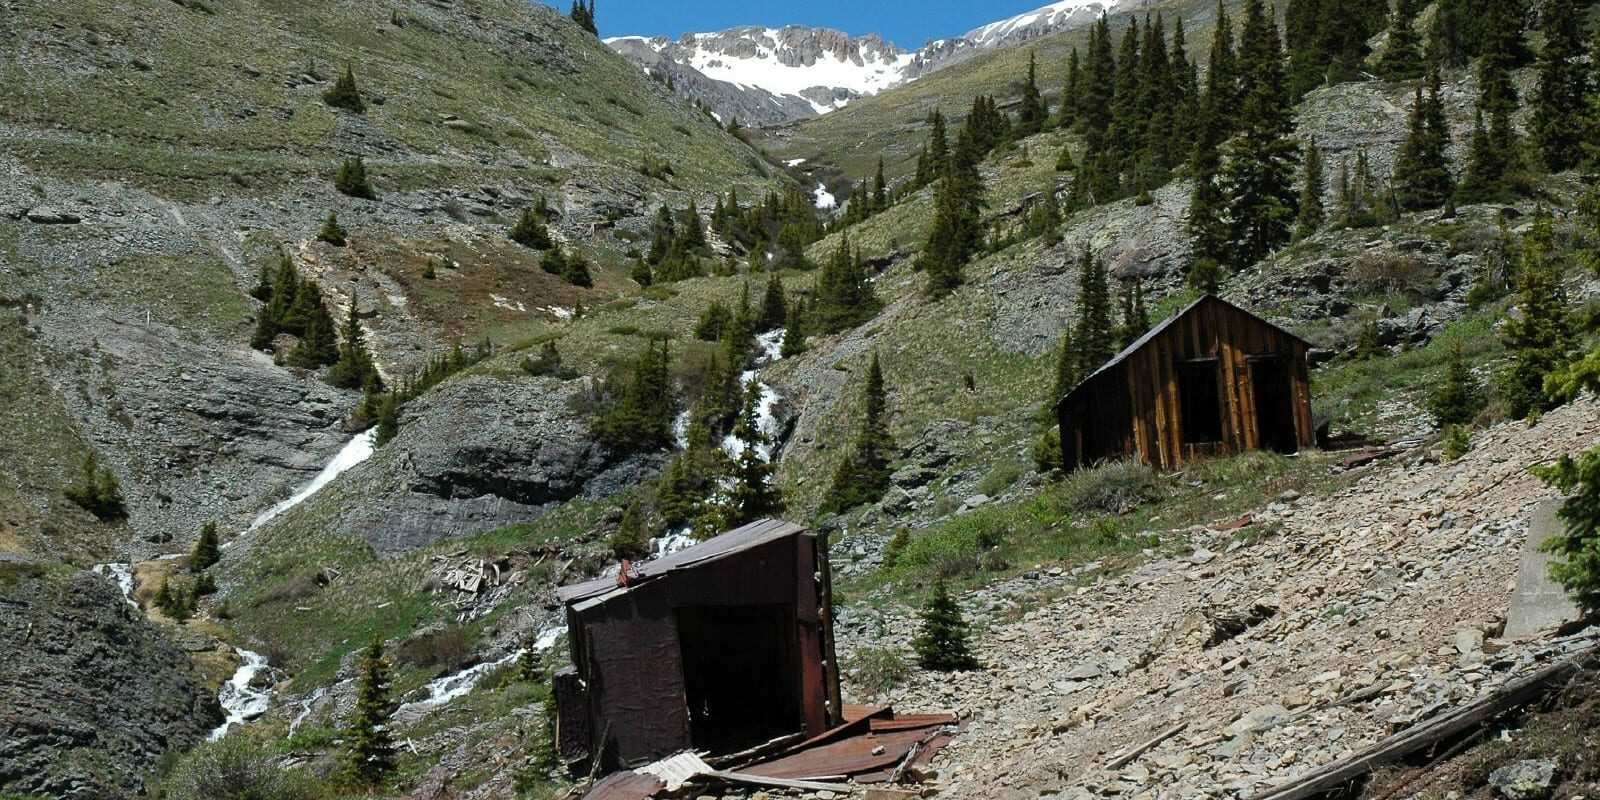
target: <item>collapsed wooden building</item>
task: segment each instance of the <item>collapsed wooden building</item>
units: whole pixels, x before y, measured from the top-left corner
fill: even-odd
[[[1108,459],[1134,456],[1159,469],[1172,469],[1194,460],[1265,449],[1291,454],[1315,443],[1305,340],[1209,293],[1160,323],[1065,393],[1056,406],[1065,469],[1076,469]]]
[[[761,520],[686,549],[626,570],[620,575],[557,589],[565,608],[572,665],[556,674],[554,689],[558,712],[558,747],[568,763],[587,762],[605,771],[644,764],[687,750],[729,753],[787,736],[797,739],[818,736],[841,723],[842,709],[832,633],[829,579],[824,544],[803,528],[785,521]]]

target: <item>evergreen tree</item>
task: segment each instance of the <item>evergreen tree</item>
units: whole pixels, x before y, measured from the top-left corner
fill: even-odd
[[[365,345],[364,332],[360,324],[356,298],[352,295],[341,336],[337,359],[329,370],[326,380],[330,385],[342,388],[353,389],[371,384],[375,389],[382,386],[374,363]]]
[[[344,247],[347,243],[347,231],[340,225],[334,212],[330,212],[316,236],[318,240],[337,247]]]
[[[554,244],[550,236],[544,217],[531,209],[523,212],[508,233],[509,238],[517,243],[534,250],[546,250],[552,248]]]
[[[581,28],[591,34],[598,36],[598,32],[595,17],[594,0],[588,0],[587,4],[584,0],[573,0],[569,16]]]
[[[593,282],[587,259],[576,253],[566,255],[561,269],[558,274],[563,280],[572,285],[584,288],[593,288]]]
[[[1560,368],[1569,360],[1573,334],[1567,308],[1567,297],[1561,281],[1560,254],[1556,249],[1552,220],[1547,212],[1539,212],[1524,239],[1519,283],[1520,293],[1516,315],[1504,322],[1503,337],[1512,361],[1500,378],[1501,393],[1511,417],[1521,419],[1534,412],[1551,409],[1555,405],[1544,391],[1545,377]]]
[[[1439,207],[1449,199],[1454,187],[1446,156],[1450,135],[1440,95],[1440,79],[1438,71],[1430,73],[1427,96],[1419,86],[1415,93],[1414,105],[1408,121],[1408,135],[1397,154],[1393,176],[1393,182],[1400,206],[1409,211]]]
[[[917,265],[928,274],[927,292],[935,301],[948,295],[963,282],[961,270],[979,248],[982,236],[980,215],[983,204],[984,189],[977,165],[976,147],[964,130],[951,154],[948,166],[935,194],[933,227]]]
[[[1086,246],[1080,261],[1077,305],[1078,318],[1073,338],[1078,359],[1077,374],[1088,375],[1116,354],[1115,332],[1113,327],[1111,302],[1103,260],[1092,255]]]
[[[878,501],[888,489],[890,473],[889,465],[894,443],[888,427],[888,412],[885,385],[878,358],[874,352],[861,394],[861,424],[850,451],[836,469],[822,505],[823,512],[844,512],[863,504]]]
[[[862,324],[876,315],[881,308],[881,303],[864,274],[859,252],[852,250],[848,233],[841,234],[839,243],[832,257],[824,264],[816,283],[816,294],[810,308],[810,329],[820,333],[832,333]]]
[[[888,192],[884,172],[884,164],[881,155],[878,160],[874,177],[872,195],[874,210],[880,211],[888,208],[889,204]]]
[[[1073,342],[1073,329],[1070,325],[1063,329],[1061,341],[1057,349],[1056,367],[1051,390],[1046,403],[1046,411],[1053,411],[1055,404],[1077,385],[1083,376],[1080,366],[1080,358]]]
[[[1117,67],[1107,16],[1102,14],[1091,33],[1084,71],[1084,86],[1079,96],[1080,102],[1077,114],[1086,142],[1085,153],[1099,153],[1107,147],[1106,137],[1111,125],[1111,115],[1117,87]]]
[[[951,597],[943,580],[935,583],[930,597],[922,612],[922,623],[911,644],[918,657],[920,665],[927,669],[939,671],[948,671],[977,669],[979,665],[967,641],[968,630],[957,602]]]
[[[320,290],[310,280],[300,283],[292,313],[294,319],[300,321],[300,339],[287,358],[287,364],[304,369],[313,369],[335,363],[340,355],[333,322],[323,302]]]
[[[1018,135],[1025,137],[1041,131],[1049,114],[1037,86],[1035,55],[1030,51],[1027,75],[1023,85],[1018,110]]]
[[[668,448],[673,442],[671,426],[674,406],[670,376],[670,357],[664,340],[659,349],[652,343],[647,345],[644,352],[625,370],[614,371],[606,383],[605,392],[610,401],[592,425],[594,433],[601,442],[619,452],[646,452]]]
[[[627,506],[617,530],[610,536],[609,545],[614,557],[620,560],[639,560],[649,555],[649,534],[639,502],[635,499]]]
[[[802,354],[806,350],[805,339],[806,335],[805,320],[806,309],[803,303],[796,301],[788,305],[787,318],[783,343],[780,353],[780,358],[788,358]]]
[[[376,788],[392,775],[396,767],[396,752],[390,728],[390,719],[394,710],[390,698],[391,685],[390,666],[384,656],[382,644],[375,639],[363,651],[357,685],[357,698],[345,735],[345,752],[344,775],[352,786],[369,789]]]
[[[1415,10],[1410,0],[1400,0],[1390,18],[1387,41],[1374,67],[1378,75],[1388,80],[1395,81],[1414,79],[1422,76],[1427,68],[1422,51],[1422,39],[1415,26]]]
[[[81,463],[79,483],[65,490],[66,498],[103,521],[115,521],[126,517],[125,503],[120,491],[120,483],[109,468],[101,467],[94,452],[90,451]]]
[[[198,573],[219,562],[221,558],[218,531],[215,521],[209,521],[204,524],[191,554],[190,567],[191,572]]]
[[[1226,210],[1226,199],[1218,174],[1221,165],[1218,144],[1221,133],[1218,114],[1208,109],[1203,114],[1191,161],[1191,172],[1195,181],[1185,225],[1191,240],[1193,260],[1188,277],[1189,285],[1207,292],[1214,291],[1221,278],[1223,266],[1227,259],[1231,232]]]
[[[1314,234],[1321,226],[1324,220],[1325,212],[1322,196],[1324,187],[1323,165],[1319,149],[1313,140],[1308,140],[1305,149],[1305,157],[1302,167],[1302,185],[1294,235],[1294,239],[1302,239]]]
[[[334,186],[337,191],[348,196],[363,199],[373,199],[375,194],[366,171],[363,158],[358,156],[345,159],[337,173],[334,182]]]
[[[1056,122],[1059,127],[1070,128],[1077,120],[1078,109],[1081,103],[1082,72],[1078,48],[1074,44],[1069,54],[1066,80]]]
[[[393,440],[398,434],[398,403],[394,392],[385,393],[378,405],[377,416],[377,431],[375,437],[375,446],[381,446]]]
[[[734,527],[757,520],[779,516],[786,506],[781,491],[774,483],[775,466],[769,458],[773,443],[770,436],[762,430],[759,421],[759,407],[762,391],[760,384],[752,379],[744,389],[743,408],[733,429],[733,437],[744,444],[735,461],[732,486],[729,491],[731,518],[723,523],[728,527]]]
[[[1546,166],[1551,172],[1560,172],[1577,166],[1581,157],[1581,139],[1590,87],[1589,77],[1582,62],[1583,50],[1582,15],[1575,0],[1548,0],[1540,13],[1546,41],[1538,63],[1539,81],[1532,103],[1530,131]]]
[[[250,296],[254,299],[264,302],[268,301],[272,295],[272,277],[271,273],[265,264],[262,264],[259,271],[258,281],[251,291]]]
[[[1485,405],[1483,387],[1471,371],[1460,345],[1452,349],[1446,361],[1443,379],[1428,397],[1427,408],[1441,429],[1452,426],[1472,424]]]
[[[351,67],[347,65],[347,69],[343,76],[337,79],[333,87],[324,92],[323,97],[324,102],[331,107],[343,109],[356,114],[362,114],[365,110],[365,105],[357,88]]]
[[[1564,530],[1546,541],[1541,549],[1558,555],[1550,569],[1551,577],[1563,585],[1584,614],[1592,616],[1600,609],[1600,447],[1583,452],[1576,458],[1564,455],[1553,464],[1534,468],[1534,473],[1567,497],[1556,514],[1564,522]]]
[[[769,276],[763,295],[760,312],[757,318],[757,328],[762,331],[774,330],[785,325],[788,315],[784,288],[780,276],[774,272]]]
[[[718,299],[713,299],[700,316],[693,333],[696,339],[713,342],[720,341],[733,320],[732,311]]]
[[[1217,0],[1216,27],[1209,58],[1207,72],[1204,109],[1216,129],[1216,145],[1227,139],[1233,129],[1234,117],[1241,101],[1239,67],[1234,45],[1234,28],[1226,12],[1223,0]]]
[[[1241,266],[1255,263],[1288,241],[1296,212],[1297,194],[1293,179],[1298,147],[1290,136],[1293,126],[1289,93],[1285,91],[1283,57],[1275,24],[1265,11],[1260,0],[1247,0],[1240,49],[1240,64],[1244,97],[1238,119],[1240,134],[1228,143],[1222,177],[1232,228],[1233,261]]]

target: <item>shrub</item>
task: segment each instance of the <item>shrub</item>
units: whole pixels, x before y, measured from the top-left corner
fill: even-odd
[[[882,563],[884,570],[893,570],[902,554],[910,542],[910,533],[908,528],[902,526],[895,531],[883,551]]]
[[[898,650],[889,647],[869,646],[857,649],[844,663],[845,669],[858,690],[875,695],[883,694],[903,682],[910,674],[909,667]]]
[[[639,503],[636,499],[628,505],[617,530],[612,534],[608,542],[615,559],[639,559],[649,555],[649,535]]]
[[[1449,425],[1447,434],[1444,440],[1442,455],[1446,460],[1451,461],[1457,460],[1471,450],[1471,444],[1470,433],[1464,425]]]
[[[541,216],[533,211],[524,211],[510,230],[508,235],[511,240],[528,248],[538,250],[545,250],[550,248],[553,243],[544,220]]]
[[[237,734],[221,739],[202,743],[182,759],[163,783],[161,796],[174,800],[315,800],[329,795],[313,778],[299,771],[280,766],[278,759],[269,749],[245,735]]]
[[[372,199],[376,196],[367,174],[363,159],[358,156],[352,159],[346,159],[342,164],[334,180],[335,189],[344,195],[364,199]]]
[[[520,364],[522,370],[533,376],[550,376],[564,379],[574,377],[576,373],[564,367],[559,351],[554,341],[548,341],[541,344],[538,357],[524,357]]]
[[[396,649],[395,658],[400,662],[420,668],[444,666],[447,671],[457,669],[466,663],[469,652],[469,645],[465,631],[459,626],[451,625],[445,627],[424,631],[405,640]]]
[[[1466,361],[1463,351],[1459,345],[1448,355],[1443,379],[1429,396],[1427,402],[1429,412],[1441,427],[1459,426],[1471,423],[1485,407],[1484,386],[1472,373]]]
[[[1155,470],[1137,460],[1122,460],[1071,473],[1062,483],[1059,506],[1064,513],[1097,514],[1124,514],[1143,504],[1159,499],[1165,490]]]
[[[347,69],[344,75],[338,78],[333,86],[324,92],[323,97],[324,102],[331,107],[343,109],[358,114],[364,113],[365,105],[356,86],[352,68],[347,65]]]
[[[976,486],[976,492],[993,497],[999,495],[1011,487],[1022,474],[1023,468],[1017,461],[1007,460],[994,466]]]

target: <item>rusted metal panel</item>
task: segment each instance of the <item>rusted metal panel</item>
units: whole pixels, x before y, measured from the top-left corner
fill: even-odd
[[[947,714],[930,714],[901,717],[890,713],[886,716],[879,716],[849,724],[852,733],[801,749],[797,752],[744,768],[743,772],[771,777],[806,779],[827,776],[846,776],[859,781],[900,763],[915,748],[926,748],[957,723],[957,717]]]
[[[624,587],[614,580],[589,582],[560,590],[568,612],[574,664],[586,688],[590,750],[604,768],[646,763],[698,745],[695,724],[703,734],[717,730],[705,720],[731,718],[714,712],[719,706],[740,720],[742,709],[769,709],[759,721],[762,734],[771,726],[809,735],[825,731],[831,722],[830,695],[836,696],[837,675],[828,664],[823,632],[830,610],[816,572],[827,567],[818,561],[816,537],[790,522],[762,521],[640,567]],[[724,680],[727,661],[711,656],[725,646],[745,660],[759,659],[760,667],[743,668],[760,687]],[[764,699],[760,704],[744,704],[745,694]],[[705,701],[690,708],[691,694]],[[717,687],[741,686],[739,693]]]
[[[590,756],[591,735],[589,730],[588,699],[587,692],[575,666],[569,666],[557,672],[553,680],[551,702],[556,703],[557,711],[556,749],[563,762],[574,763],[587,760]]]

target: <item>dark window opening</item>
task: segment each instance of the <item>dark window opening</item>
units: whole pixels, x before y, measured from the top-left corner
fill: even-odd
[[[1178,388],[1181,411],[1181,435],[1183,444],[1199,444],[1223,442],[1221,410],[1219,394],[1218,362],[1215,358],[1178,363],[1177,368]]]
[[[794,656],[795,615],[789,605],[720,606],[690,607],[676,609],[686,698],[689,707],[691,740],[696,748],[725,753],[745,749],[803,729],[799,706],[799,683]]]

